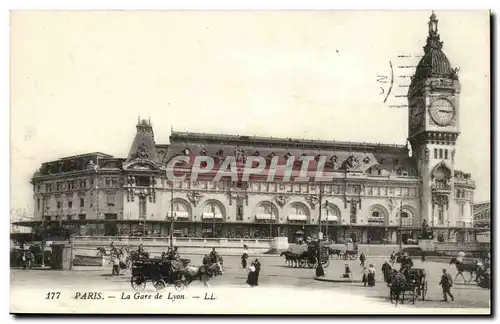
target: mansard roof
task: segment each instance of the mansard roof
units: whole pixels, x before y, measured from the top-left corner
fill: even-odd
[[[174,156],[187,155],[193,158],[200,155],[210,156],[221,162],[228,156],[235,156],[237,151],[246,156],[260,156],[266,158],[272,156],[279,156],[278,165],[285,165],[289,156],[294,156],[296,161],[301,155],[314,156],[326,156],[327,162],[325,169],[341,170],[349,169],[349,171],[368,172],[372,169],[378,169],[385,170],[391,173],[406,172],[412,169],[415,177],[417,168],[412,158],[408,157],[408,151],[405,145],[376,144],[372,143],[351,142],[285,138],[266,137],[184,132],[172,132],[169,146],[164,148],[166,153],[162,163],[165,167]],[[316,162],[311,160],[310,167],[315,168]]]

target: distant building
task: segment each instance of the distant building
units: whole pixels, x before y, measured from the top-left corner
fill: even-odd
[[[488,200],[487,202],[481,202],[475,203],[473,207],[474,227],[478,228],[479,229],[490,229],[491,223],[491,204]]]
[[[116,158],[104,153],[92,153],[64,158],[44,163],[32,179],[36,220],[40,222],[60,222],[77,228],[82,235],[94,234],[107,235],[126,234],[169,235],[172,203],[174,205],[174,235],[266,237],[287,235],[291,240],[299,230],[309,234],[317,233],[320,203],[322,207],[323,230],[337,242],[350,238],[363,242],[398,241],[400,230],[403,241],[419,238],[423,220],[434,230],[436,239],[466,241],[471,239],[473,230],[473,200],[475,185],[470,174],[455,170],[456,140],[459,134],[459,102],[460,86],[457,73],[443,52],[434,13],[429,20],[429,33],[423,56],[417,67],[409,89],[408,138],[413,154],[409,157],[409,147],[401,145],[393,145],[208,134],[172,132],[169,144],[156,144],[151,123],[145,120],[138,121],[136,134],[127,158]],[[218,169],[228,155],[235,157],[240,168],[248,156],[279,157],[279,165],[284,165],[290,156],[326,156],[325,173],[333,176],[333,181],[320,185],[316,182],[268,181],[256,175],[248,181],[232,181],[227,176],[215,182],[213,173],[203,174],[195,181],[170,182],[167,178],[167,163],[176,156],[187,156],[190,162],[177,167],[182,174],[191,175],[194,157],[202,155],[213,157]],[[317,161],[311,161],[313,170]]]

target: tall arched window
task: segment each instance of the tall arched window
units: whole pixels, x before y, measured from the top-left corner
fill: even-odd
[[[439,149],[439,159],[442,159],[443,157],[443,149]]]
[[[444,154],[444,159],[448,159],[448,151],[449,150],[445,149]]]

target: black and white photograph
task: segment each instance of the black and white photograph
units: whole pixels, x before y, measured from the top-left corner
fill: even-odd
[[[491,95],[490,12],[486,10],[428,10],[363,11],[317,10],[230,10],[58,11],[14,10],[10,15],[10,312],[14,314],[42,313],[69,314],[259,314],[298,315],[491,314]]]

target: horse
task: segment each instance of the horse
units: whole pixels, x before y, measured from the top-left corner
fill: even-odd
[[[285,262],[287,266],[296,266],[298,262],[298,259],[299,255],[295,253],[288,251],[284,251],[279,255],[281,256],[285,256]]]
[[[399,300],[403,305],[404,301],[404,296],[407,283],[405,276],[396,270],[395,269],[391,269],[388,275],[388,285],[390,289],[390,299],[391,305],[395,300],[397,306]]]
[[[479,269],[480,268],[478,264],[474,263],[467,263],[458,261],[456,257],[452,257],[450,260],[449,264],[453,264],[455,265],[458,272],[455,278],[455,282],[459,275],[461,275],[464,280],[465,283],[469,283],[471,282],[474,274],[476,275],[476,281]],[[463,272],[469,272],[470,276],[470,278],[469,282],[464,278]]]
[[[143,252],[141,253],[137,251],[130,251],[129,254],[131,260],[134,261],[140,260],[149,259],[149,253],[147,252]]]
[[[393,269],[390,264],[386,262],[386,263],[383,264],[381,270],[382,268],[382,272],[384,279],[384,281],[387,283],[389,283],[389,280],[391,272]]]
[[[198,267],[192,265],[188,265],[184,270],[184,276],[186,285],[188,285],[196,279],[199,279],[204,285],[204,287],[209,287],[208,283],[209,279],[213,277],[223,273],[222,268],[219,262],[217,262],[212,264]]]
[[[328,247],[328,252],[329,258],[330,256],[333,260],[333,258],[336,254],[337,258],[338,260],[342,255],[342,251],[339,249],[334,249],[330,247]]]

